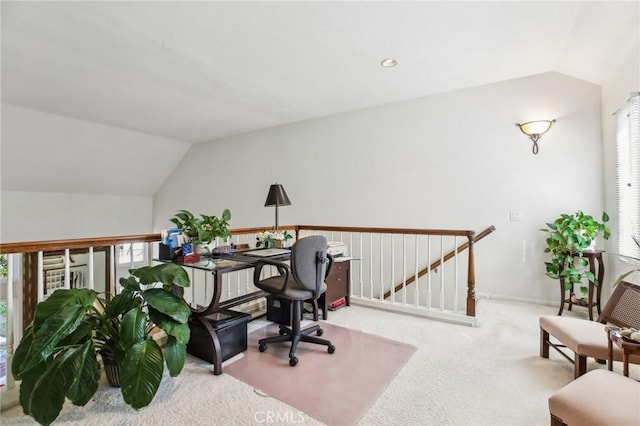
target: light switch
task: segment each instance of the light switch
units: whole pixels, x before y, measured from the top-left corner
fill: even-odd
[[[518,210],[511,210],[509,213],[509,220],[512,221],[522,221],[523,217],[522,211]]]

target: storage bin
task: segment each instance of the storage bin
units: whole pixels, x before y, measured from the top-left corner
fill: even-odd
[[[246,350],[247,348],[247,324],[251,318],[249,314],[228,310],[224,310],[204,317],[203,318],[211,324],[217,335],[220,342],[222,362]],[[188,353],[213,364],[213,344],[210,336],[196,318],[190,318],[189,323],[191,334],[187,349]]]

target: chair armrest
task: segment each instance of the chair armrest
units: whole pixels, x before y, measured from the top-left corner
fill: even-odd
[[[279,291],[271,294],[277,295],[284,292],[287,286],[288,281],[291,274],[291,270],[289,265],[285,263],[264,259],[257,262],[254,266],[254,275],[253,280],[255,285],[259,288],[260,277],[263,267],[268,266],[272,266],[276,267],[280,276],[284,276],[283,284]]]
[[[328,259],[329,263],[327,266],[325,274],[325,282],[327,277],[328,277],[334,262],[333,256],[328,253],[326,255]]]

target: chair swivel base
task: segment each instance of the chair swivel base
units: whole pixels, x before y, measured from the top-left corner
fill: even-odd
[[[309,335],[315,332],[317,336],[321,336],[323,332],[319,325],[314,325],[301,330],[299,321],[294,320],[291,328],[281,325],[279,328],[279,335],[266,338],[260,339],[258,348],[261,353],[267,350],[267,344],[272,343],[286,342],[291,341],[291,347],[289,353],[289,363],[292,367],[297,365],[298,359],[295,355],[296,350],[299,342],[307,342],[327,346],[327,353],[333,354],[336,348],[330,341],[314,336]],[[300,304],[296,301],[293,311],[294,319],[297,312],[300,308]]]

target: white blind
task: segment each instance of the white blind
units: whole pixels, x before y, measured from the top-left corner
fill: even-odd
[[[616,184],[617,206],[617,226],[618,253],[625,255],[640,258],[640,248],[633,238],[640,242],[640,93],[633,93],[629,99],[616,113]]]

